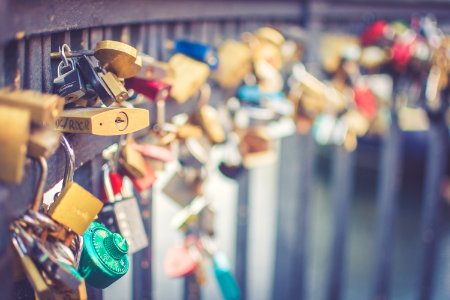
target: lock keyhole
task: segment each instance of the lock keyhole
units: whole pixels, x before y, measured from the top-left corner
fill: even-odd
[[[123,131],[127,128],[128,124],[128,117],[126,113],[122,112],[120,112],[116,118],[115,120],[115,124],[117,128],[119,131]]]

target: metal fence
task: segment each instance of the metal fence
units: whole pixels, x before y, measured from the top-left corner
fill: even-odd
[[[411,150],[395,121],[388,134],[378,143],[364,142],[353,154],[338,148],[324,148],[317,146],[310,135],[288,137],[282,140],[279,151],[278,194],[274,200],[273,232],[275,245],[272,280],[264,297],[268,299],[377,299],[405,297],[429,299],[449,296],[448,285],[444,286],[436,274],[440,262],[448,263],[439,241],[442,233],[448,233],[449,222],[443,220],[450,215],[448,205],[444,205],[440,192],[448,161],[448,129],[443,116],[432,120],[426,136],[427,141],[423,169],[411,169]],[[415,13],[434,12],[440,21],[445,22],[450,8],[442,4],[419,4],[387,6],[336,2],[327,3],[283,1],[172,1],[148,3],[144,1],[75,2],[63,0],[44,3],[27,1],[6,1],[2,3],[4,24],[0,38],[0,84],[50,92],[56,67],[50,60],[50,51],[57,51],[62,42],[70,44],[72,49],[87,49],[103,38],[129,42],[140,50],[164,61],[169,57],[164,41],[185,37],[216,45],[226,38],[237,38],[241,32],[255,29],[269,23],[278,27],[303,24],[310,35],[307,58],[312,70],[317,64],[317,41],[323,31],[356,31],[355,25],[374,17],[407,17]],[[37,177],[34,162],[28,161],[24,181],[18,186],[0,185],[0,280],[2,284],[2,299],[12,299],[11,259],[12,253],[9,241],[8,223],[26,209]],[[239,189],[235,224],[229,224],[236,230],[235,251],[235,272],[244,298],[256,298],[254,281],[248,267],[255,250],[250,247],[249,227],[255,220],[255,200],[250,195],[251,170],[238,178]],[[100,196],[101,150],[116,142],[118,138],[70,135],[77,159],[76,181],[96,195]],[[152,252],[150,247],[133,256],[132,299],[152,299]],[[49,161],[48,189],[63,177],[63,153],[60,149]],[[398,247],[399,235],[405,232],[418,237],[414,248]],[[417,260],[403,263],[396,270],[396,260],[402,258],[397,249],[414,251]],[[404,264],[414,265],[414,275],[408,284],[396,284],[396,277],[406,276]],[[195,299],[198,286],[186,280],[184,298]],[[180,106],[172,104],[167,107],[168,116],[193,108],[188,104]],[[140,202],[142,211],[152,212],[152,200],[150,196]],[[411,222],[414,230],[398,231],[400,219]],[[102,299],[102,290],[88,289],[90,299]],[[405,192],[419,181],[421,194],[409,195]],[[148,232],[152,232],[152,213],[145,220]],[[374,169],[364,167],[367,160],[373,160]],[[404,200],[407,196],[417,200],[414,205]],[[355,194],[366,200],[357,204]],[[397,293],[397,285],[409,291]],[[420,214],[407,214],[411,207]],[[325,195],[316,194],[324,188]],[[156,111],[148,104],[150,111]]]

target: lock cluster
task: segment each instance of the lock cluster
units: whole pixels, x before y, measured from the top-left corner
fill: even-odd
[[[22,215],[11,222],[10,229],[18,265],[40,299],[87,299],[86,285],[102,289],[122,278],[129,269],[129,256],[150,249],[151,197],[157,181],[166,174],[167,180],[160,185],[160,190],[179,210],[172,216],[171,227],[184,237],[167,252],[164,264],[166,275],[172,278],[194,278],[201,286],[207,283],[205,268],[210,266],[224,299],[240,299],[241,292],[225,254],[216,243],[215,206],[217,195],[208,188],[208,179],[220,173],[227,180],[238,180],[247,170],[274,163],[278,158],[276,146],[280,139],[296,134],[311,135],[319,145],[341,147],[347,151],[354,151],[362,139],[383,136],[393,125],[405,130],[426,130],[432,122],[444,119],[448,111],[449,38],[443,34],[433,19],[426,17],[413,20],[409,26],[399,22],[376,21],[358,36],[329,34],[321,38],[320,59],[322,75],[302,61],[308,38],[298,27],[278,29],[269,25],[210,46],[187,38],[168,42],[169,61],[161,61],[125,43],[108,40],[98,42],[94,49],[72,50],[68,44],[59,45],[59,52],[49,53],[56,71],[53,83],[53,94],[11,89],[0,89],[0,123],[3,129],[0,135],[0,181],[20,185],[28,167],[27,158],[40,166],[39,183],[31,205]],[[96,149],[102,160],[101,171],[91,175],[101,185],[96,196],[74,180],[76,152],[83,151],[70,143],[80,140],[78,135],[119,136],[107,149]],[[66,158],[62,189],[48,206],[41,203],[47,175],[47,160],[60,164],[62,160],[49,158],[63,152]],[[176,115],[165,107],[176,107]]]

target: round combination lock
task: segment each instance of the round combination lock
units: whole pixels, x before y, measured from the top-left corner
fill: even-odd
[[[107,287],[127,273],[129,267],[128,254],[128,243],[122,235],[110,231],[103,225],[94,221],[83,236],[84,242],[83,249],[80,260],[79,269],[79,273],[84,277],[86,282],[94,287],[103,289]]]

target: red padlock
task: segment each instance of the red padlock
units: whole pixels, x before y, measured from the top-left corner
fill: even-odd
[[[170,95],[171,85],[161,81],[150,80],[137,77],[133,77],[125,80],[125,85],[127,89],[132,89],[138,93],[142,94],[152,101],[164,100],[164,101],[168,99]]]
[[[155,145],[151,144],[139,144],[135,143],[131,145],[133,149],[141,153],[144,157],[164,162],[167,162],[175,160],[175,154],[169,149],[165,147]]]
[[[141,192],[150,188],[153,184],[157,178],[156,173],[153,168],[152,168],[148,162],[147,161],[145,167],[146,171],[143,177],[141,178],[132,178],[132,181],[134,186],[138,192]]]
[[[121,191],[123,184],[122,176],[118,172],[112,171],[110,171],[109,174],[109,178],[111,183],[112,189],[114,196],[115,196],[121,193]],[[103,185],[102,194],[102,198],[101,198],[104,203],[108,202],[105,189],[105,185]]]
[[[413,42],[407,41],[409,42],[396,41],[392,46],[390,52],[391,60],[393,64],[393,66],[397,71],[401,72],[405,71],[407,67],[411,60],[413,54],[414,48],[414,40]]]
[[[369,119],[372,119],[376,117],[377,113],[377,104],[375,96],[372,91],[371,89],[366,86],[362,85],[354,88],[354,97],[355,103],[362,115],[363,115]]]
[[[157,123],[161,128],[165,121],[165,101],[169,98],[171,89],[171,85],[161,81],[151,80],[146,79],[137,77],[126,79],[125,84],[128,89],[132,89],[138,93],[142,94],[152,101],[156,102],[157,110]]]
[[[387,38],[389,31],[389,25],[386,21],[382,20],[378,20],[371,24],[363,33],[360,38],[361,42],[363,46],[374,45],[376,45],[383,41],[383,39]]]

